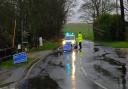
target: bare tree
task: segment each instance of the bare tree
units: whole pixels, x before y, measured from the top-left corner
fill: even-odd
[[[74,12],[73,13],[73,8],[77,5],[76,0],[65,0],[65,12],[67,15],[66,14],[66,19],[64,20],[68,21],[68,20],[72,15]]]
[[[93,20],[98,16],[103,13],[108,12],[109,13],[113,11],[115,9],[116,5],[115,3],[110,0],[84,0],[84,3],[81,7],[80,11],[84,12],[83,13],[83,15],[81,17],[85,19],[90,20],[90,19]]]
[[[128,21],[128,0],[124,0],[124,8],[125,20]]]

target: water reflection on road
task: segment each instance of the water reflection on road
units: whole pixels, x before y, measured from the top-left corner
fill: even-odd
[[[72,70],[71,77],[72,89],[76,89],[76,54],[73,50],[72,55]]]
[[[83,73],[80,68],[81,67],[79,62],[81,57],[86,55],[84,54],[85,53],[81,51],[81,52],[75,50],[70,53],[64,53],[63,58],[64,58],[63,60],[65,64],[66,68],[66,79],[63,80],[66,82],[67,82],[64,87],[61,88],[64,89],[103,89],[101,88],[95,84],[95,83],[91,81],[86,77],[85,76]]]
[[[33,78],[32,76],[30,79],[28,79],[21,82],[20,81],[19,88],[16,89],[127,89],[127,72],[126,65],[124,65],[113,71],[113,69],[114,69],[119,66],[118,63],[112,62],[106,58],[94,60],[93,53],[93,45],[89,44],[86,42],[84,47],[81,51],[77,50],[73,50],[72,52],[67,52],[62,55],[57,56],[53,55],[52,55],[47,58],[49,61],[46,62],[47,64],[46,68],[42,69],[41,69],[44,64],[42,63],[41,63],[31,72],[31,76],[32,75],[37,72],[40,74]],[[118,72],[120,72],[120,76],[118,73],[118,76],[112,76],[115,74],[117,75]],[[96,83],[95,80],[101,82]],[[82,71],[85,70],[84,72]],[[117,83],[118,81],[118,85]],[[105,84],[105,88],[104,86]],[[8,89],[7,87],[6,89]]]

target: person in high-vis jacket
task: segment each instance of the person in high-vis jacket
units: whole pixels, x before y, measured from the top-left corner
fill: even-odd
[[[82,46],[83,36],[81,32],[79,32],[77,37],[79,46],[80,51],[82,48]]]

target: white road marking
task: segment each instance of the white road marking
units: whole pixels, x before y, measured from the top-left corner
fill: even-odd
[[[86,77],[88,76],[87,72],[85,70],[82,65],[81,58],[79,58],[79,62],[80,60],[79,65],[80,63],[80,68],[83,73]],[[104,89],[109,89],[99,83],[90,79],[88,80],[90,80],[100,87]]]
[[[90,80],[96,84],[97,85],[104,89],[109,89],[105,87],[99,83],[90,79]],[[83,67],[81,67],[81,69],[85,76],[88,76],[86,71],[85,71]]]

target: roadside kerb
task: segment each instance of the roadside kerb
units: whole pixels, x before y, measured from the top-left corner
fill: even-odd
[[[0,84],[0,87],[8,86],[14,83],[16,83],[24,79],[26,79],[29,74],[29,72],[39,61],[40,63],[40,60],[47,59],[45,58],[52,54],[52,53],[51,49],[46,55],[42,55],[37,58],[33,59],[32,63],[31,61],[30,64],[25,68],[23,76],[15,81],[10,82],[6,82],[5,84],[5,82]],[[44,60],[44,61],[45,61],[46,60]]]
[[[50,53],[44,56],[44,58],[41,57],[43,56],[41,56],[36,59],[26,68],[25,72],[26,72],[22,79],[27,79],[31,71],[39,62],[43,60],[44,63],[46,59],[50,54],[51,56],[52,52],[50,52]]]

